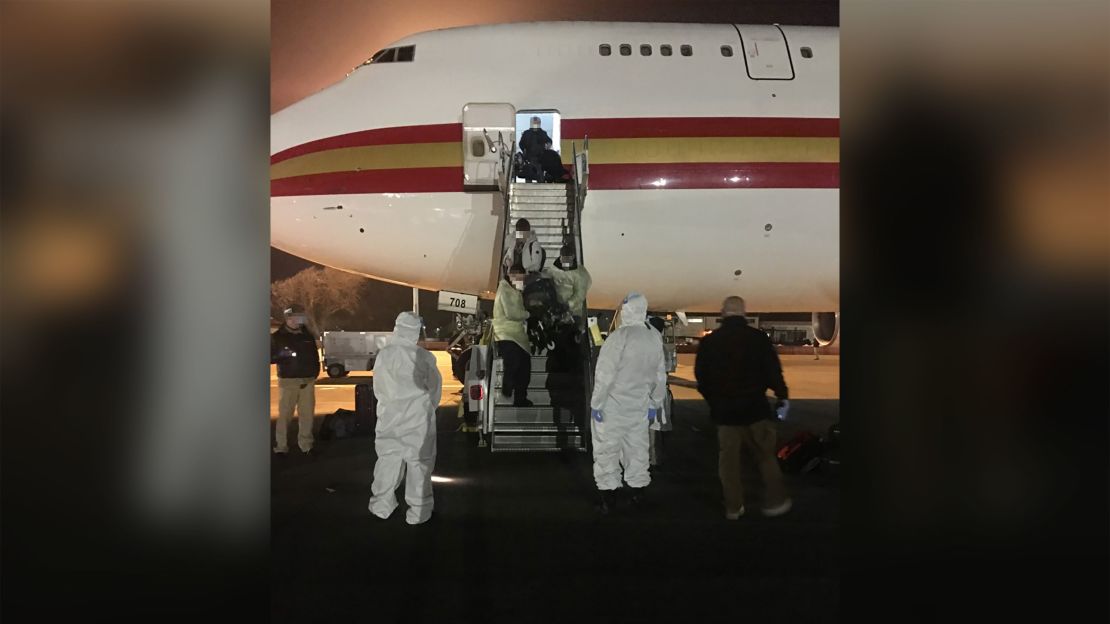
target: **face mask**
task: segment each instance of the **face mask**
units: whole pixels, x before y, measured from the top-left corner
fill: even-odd
[[[306,317],[302,316],[290,316],[289,321],[292,325],[297,326],[301,326],[306,324]]]
[[[524,286],[524,281],[512,280],[512,286],[518,290],[522,290]]]
[[[516,231],[516,238],[519,239],[523,239],[526,237],[527,231]]]

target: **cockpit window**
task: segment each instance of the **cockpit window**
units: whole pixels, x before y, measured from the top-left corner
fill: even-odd
[[[389,48],[378,51],[369,59],[359,67],[372,64],[399,62],[413,62],[415,55],[415,45],[411,45],[394,48]]]

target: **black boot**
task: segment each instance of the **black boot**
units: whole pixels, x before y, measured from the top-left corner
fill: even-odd
[[[637,510],[642,511],[650,508],[650,504],[646,496],[646,485],[645,487],[635,488],[630,488],[632,493],[630,498],[631,504]]]
[[[598,507],[598,512],[603,515],[608,515],[616,510],[616,492],[613,490],[601,490]]]

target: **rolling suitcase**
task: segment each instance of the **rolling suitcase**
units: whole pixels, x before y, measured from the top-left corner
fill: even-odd
[[[823,444],[817,436],[809,432],[802,431],[795,435],[779,448],[777,455],[780,466],[785,474],[799,474],[809,472],[820,465],[823,451]]]
[[[376,399],[373,392],[373,385],[360,383],[355,388],[355,411],[350,427],[350,435],[355,436],[372,435],[376,419]]]

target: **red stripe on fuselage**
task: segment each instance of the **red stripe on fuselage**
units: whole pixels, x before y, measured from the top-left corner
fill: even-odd
[[[682,163],[638,164],[599,164],[590,166],[589,189],[594,190],[669,189],[794,188],[839,188],[839,163],[770,163]]]
[[[624,118],[562,119],[561,134],[563,139],[602,138],[710,137],[839,137],[839,118],[712,117]]]
[[[296,156],[338,148],[394,144],[432,143],[456,141],[462,143],[462,126],[458,123],[445,124],[406,126],[365,130],[316,140],[286,149],[271,156],[271,165]]]
[[[462,192],[462,167],[437,167],[430,168],[381,169],[352,172],[338,172],[290,177],[271,181],[271,196],[329,195],[371,193]]]
[[[589,185],[591,190],[671,189],[810,188],[839,188],[839,163],[661,163],[656,164],[608,164],[591,166]],[[462,192],[462,167],[442,167],[375,170],[318,174],[279,179],[271,181],[271,196],[335,195],[342,194],[379,193]]]

